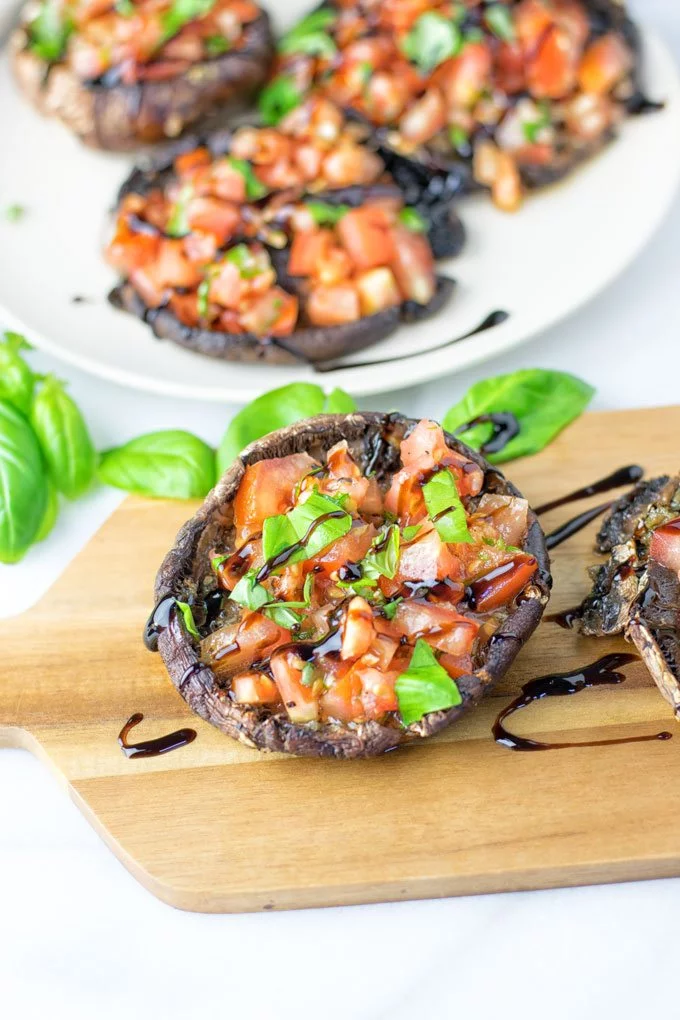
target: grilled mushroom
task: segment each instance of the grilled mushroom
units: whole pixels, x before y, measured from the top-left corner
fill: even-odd
[[[181,602],[182,612],[169,611],[157,645],[174,684],[194,711],[227,734],[255,747],[302,755],[350,758],[376,755],[442,730],[478,701],[506,671],[539,622],[549,595],[549,562],[540,525],[515,487],[479,456],[430,421],[418,423],[396,414],[359,413],[316,417],[270,435],[248,447],[226,473],[193,519],[184,526],[156,578],[156,597],[164,608]]]
[[[42,0],[27,4],[21,24],[11,39],[14,74],[25,95],[42,114],[58,118],[88,146],[109,150],[129,150],[177,136],[201,121],[221,122],[250,101],[266,78],[274,51],[269,18],[252,0],[214,0],[183,7],[174,0],[162,5],[141,0],[116,3],[112,0]]]

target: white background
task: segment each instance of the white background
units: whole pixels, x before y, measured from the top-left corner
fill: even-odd
[[[43,766],[21,751],[0,751],[0,1017],[31,1020],[44,1016],[85,1020],[235,1016],[266,1020],[337,1018],[476,1017],[635,1018],[661,1011],[678,1016],[676,982],[680,880],[603,887],[263,915],[207,916],[183,914],[156,901],[133,880],[98,839]],[[477,377],[527,366],[556,367],[578,372],[599,387],[594,406],[604,408],[676,403],[680,398],[680,200],[639,262],[596,300],[565,323],[490,365],[422,387],[363,401],[362,407],[399,408],[412,414],[441,414]],[[68,378],[102,448],[149,429],[183,426],[216,443],[233,409],[149,397],[92,379],[38,355],[34,363]],[[0,616],[28,603],[37,581],[53,578],[119,499],[117,494],[102,491],[65,515],[51,540],[19,567],[0,571]],[[635,0],[632,8],[658,29],[680,60],[680,11],[676,0]]]

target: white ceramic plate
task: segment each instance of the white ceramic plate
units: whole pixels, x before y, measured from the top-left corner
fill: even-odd
[[[353,358],[357,361],[417,352],[414,358],[362,368],[343,368],[316,377],[326,385],[341,385],[356,395],[380,392],[429,380],[488,359],[542,331],[593,297],[634,259],[660,223],[674,195],[680,175],[680,82],[670,54],[655,37],[644,37],[648,94],[667,101],[663,112],[626,121],[617,142],[566,181],[534,197],[514,216],[500,213],[483,197],[464,201],[460,210],[470,235],[463,256],[440,267],[459,281],[457,293],[445,310],[427,323],[401,328],[395,336]],[[131,163],[128,159],[86,151],[59,124],[42,119],[19,97],[4,57],[0,64],[0,139],[0,211],[15,202],[27,208],[24,218],[13,224],[0,214],[0,322],[24,332],[37,346],[90,372],[128,386],[178,397],[243,402],[276,385],[316,376],[308,367],[249,366],[215,361],[154,339],[149,330],[132,316],[111,309],[105,298],[115,278],[99,257],[108,211]],[[511,313],[503,324],[442,350],[428,353],[426,349],[469,332],[496,308]],[[287,20],[309,7],[308,0],[293,0]],[[73,304],[76,294],[88,300]]]

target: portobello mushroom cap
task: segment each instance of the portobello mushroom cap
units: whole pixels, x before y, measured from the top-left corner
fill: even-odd
[[[82,82],[65,64],[48,65],[29,49],[26,28],[16,28],[11,40],[11,57],[16,80],[26,96],[42,114],[58,118],[86,144],[97,149],[124,151],[178,136],[187,128],[210,117],[211,122],[222,122],[249,102],[266,79],[274,55],[274,43],[268,15],[264,12],[244,28],[244,47],[194,64],[183,74],[169,80],[141,82],[133,85]]]
[[[159,635],[158,648],[175,686],[193,711],[230,736],[257,748],[308,756],[343,758],[371,757],[391,750],[400,744],[424,738],[442,730],[479,701],[505,673],[538,624],[549,597],[551,578],[543,531],[531,510],[524,549],[536,558],[539,566],[536,576],[483,651],[483,660],[475,671],[456,680],[464,702],[457,707],[430,713],[417,722],[401,729],[372,721],[351,724],[331,723],[316,728],[292,722],[284,712],[277,714],[265,707],[234,703],[210,667],[199,662],[196,645],[183,626],[181,614],[171,611],[168,625]],[[247,447],[230,467],[193,518],[180,530],[173,548],[166,557],[156,577],[155,596],[158,601],[168,597],[191,601],[200,627],[200,606],[205,597],[204,578],[210,575],[210,549],[233,546],[233,502],[247,465],[266,459],[305,451],[320,459],[338,440],[347,439],[352,456],[364,471],[370,463],[381,482],[400,466],[399,443],[417,422],[397,414],[368,412],[345,415],[320,415],[271,434]],[[518,490],[480,456],[446,432],[446,445],[480,465],[485,471],[485,491],[518,496]]]

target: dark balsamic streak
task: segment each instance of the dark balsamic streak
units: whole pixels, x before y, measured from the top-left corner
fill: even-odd
[[[171,614],[175,606],[176,601],[174,596],[167,595],[158,602],[152,611],[146,623],[143,634],[143,639],[145,646],[149,651],[156,652],[158,649],[158,640],[160,633],[169,626]]]
[[[520,432],[520,425],[515,415],[509,412],[492,413],[480,414],[457,428],[454,432],[454,436],[461,436],[469,430],[478,425],[488,423],[492,425],[492,434],[489,440],[481,445],[479,452],[484,456],[500,453]]]
[[[118,738],[119,745],[124,755],[129,759],[155,757],[187,745],[193,741],[197,735],[195,730],[188,728],[181,729],[166,735],[134,744],[129,744],[127,739],[132,728],[140,723],[144,717],[142,713],[135,713],[128,720],[122,728]]]
[[[255,577],[256,582],[260,583],[269,577],[273,571],[289,562],[293,555],[302,550],[310,540],[315,530],[324,522],[333,519],[345,518],[348,514],[343,510],[326,512],[312,521],[304,535],[296,542],[286,547],[277,554],[267,559]]]
[[[593,483],[576,490],[566,495],[545,503],[535,508],[534,512],[538,515],[542,514],[575,501],[595,495],[604,493],[616,488],[635,483],[643,477],[645,469],[638,465],[628,465]]]
[[[518,751],[534,751],[575,747],[591,747],[672,739],[672,733],[665,731],[656,734],[588,741],[570,742],[542,742],[512,734],[503,725],[509,716],[535,702],[548,697],[574,695],[590,687],[621,684],[626,678],[617,668],[637,660],[637,656],[627,653],[612,653],[583,668],[562,674],[554,674],[534,679],[522,687],[522,693],[497,717],[492,730],[495,741],[508,749]]]
[[[612,506],[612,501],[596,506],[572,518],[556,529],[545,537],[546,547],[550,551],[580,531],[590,523],[605,512]]]
[[[573,629],[580,618],[581,611],[581,607],[577,606],[566,610],[545,616],[544,619],[547,622],[552,622],[567,630]]]
[[[314,363],[312,367],[316,373],[325,373],[338,370],[348,370],[396,363],[448,348],[455,344],[501,324],[509,318],[510,313],[503,310],[495,310],[488,315],[479,325],[467,333],[438,345],[409,353],[395,356],[391,358],[363,361],[346,364],[340,361]]]

